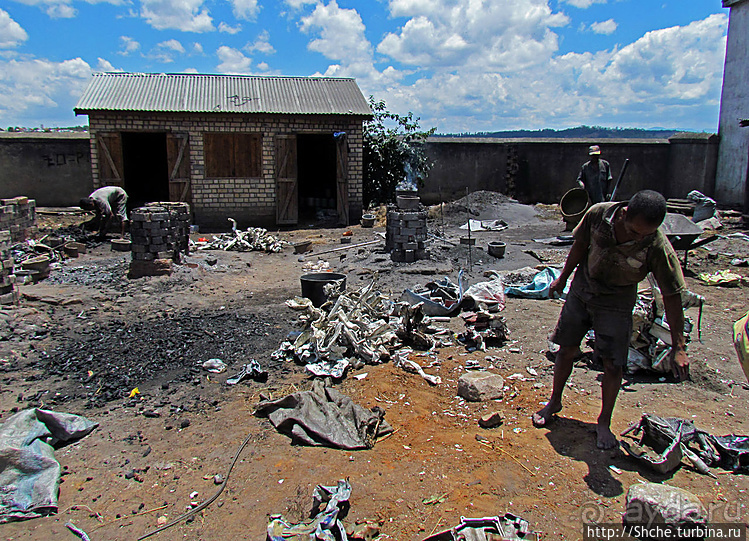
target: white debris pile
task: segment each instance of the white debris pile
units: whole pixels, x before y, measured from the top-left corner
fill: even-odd
[[[250,227],[243,231],[237,229],[237,225],[234,219],[228,218],[232,225],[232,231],[228,233],[216,235],[209,241],[196,243],[197,249],[202,250],[247,251],[264,251],[268,253],[276,253],[281,252],[288,243],[273,236],[266,229],[257,227]]]
[[[297,297],[285,303],[292,309],[300,312],[304,328],[293,341],[285,341],[273,355],[275,359],[293,360],[304,365],[312,375],[342,378],[348,366],[359,367],[365,364],[378,364],[389,359],[392,351],[398,344],[398,339],[389,322],[392,305],[388,297],[375,290],[373,282],[355,292],[342,292],[334,301],[330,300],[320,308],[315,308],[309,298]]]

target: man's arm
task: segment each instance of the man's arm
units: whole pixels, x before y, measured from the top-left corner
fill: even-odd
[[[672,342],[672,365],[674,373],[681,382],[689,378],[689,359],[686,353],[686,342],[684,336],[684,317],[680,293],[675,294],[669,295],[663,297],[664,305],[666,316],[670,330]]]
[[[584,188],[586,187],[583,181],[584,175],[584,166],[581,168],[577,178],[577,183],[580,188]]]
[[[562,294],[569,278],[574,270],[583,259],[587,253],[588,249],[587,243],[579,238],[575,238],[567,258],[561,274],[558,278],[551,283],[549,295],[553,297],[553,293]]]

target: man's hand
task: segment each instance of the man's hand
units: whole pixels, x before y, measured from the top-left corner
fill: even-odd
[[[676,378],[681,382],[689,379],[689,359],[684,349],[680,348],[673,348],[671,354],[671,358],[672,370]]]
[[[561,275],[550,284],[549,293],[549,298],[555,298],[555,294],[561,297],[564,291],[568,279],[565,275]]]

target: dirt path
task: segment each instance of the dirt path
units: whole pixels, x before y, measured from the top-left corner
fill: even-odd
[[[55,453],[64,468],[58,515],[1,526],[3,539],[71,540],[73,536],[63,525],[70,520],[95,539],[133,539],[156,527],[159,517],[176,518],[192,502],[199,502],[215,493],[214,475],[224,475],[235,451],[248,434],[252,436],[220,499],[193,519],[157,535],[153,539],[264,539],[269,515],[282,514],[294,522],[306,517],[314,486],[348,478],[353,488],[347,523],[369,519],[381,523],[382,539],[416,540],[458,523],[460,516],[490,516],[512,512],[528,520],[544,539],[579,539],[583,518],[619,523],[628,486],[643,481],[664,481],[691,491],[726,518],[747,522],[746,477],[720,471],[717,481],[683,466],[669,477],[656,476],[616,451],[597,451],[593,429],[599,406],[600,369],[580,360],[567,389],[565,407],[549,431],[532,428],[530,416],[548,396],[553,365],[547,358],[547,338],[562,305],[558,302],[509,299],[504,313],[513,339],[502,347],[471,353],[455,345],[418,359],[444,382],[435,387],[389,363],[357,370],[365,379],[346,378],[338,388],[364,407],[381,406],[396,432],[370,450],[356,452],[293,446],[267,422],[252,415],[261,392],[276,398],[311,385],[299,366],[274,364],[268,356],[295,325],[295,316],[283,303],[299,292],[299,277],[316,257],[300,258],[289,249],[280,254],[197,252],[170,277],[124,279],[128,258],[101,246],[68,263],[44,282],[22,287],[22,307],[0,311],[0,422],[19,409],[39,406],[83,415],[101,424],[90,436]],[[688,350],[693,363],[692,382],[677,384],[642,377],[628,378],[614,415],[613,431],[620,432],[646,412],[692,419],[697,426],[715,434],[749,433],[749,390],[734,382],[745,382],[731,342],[731,325],[749,306],[747,288],[708,288],[695,279],[694,273],[726,268],[731,255],[746,255],[748,242],[728,239],[692,252],[687,286],[708,298],[702,324],[702,344],[694,339]],[[434,243],[435,261],[395,266],[383,255],[362,249],[328,254],[323,259],[348,274],[349,289],[368,282],[374,272],[382,289],[394,292],[448,274],[454,281],[468,254]],[[539,263],[523,249],[549,249],[531,240],[563,233],[560,222],[544,213],[523,225],[483,237],[509,240],[507,258],[493,261],[476,249],[475,266],[464,274],[469,283],[479,282],[485,269],[517,268]],[[505,377],[510,389],[502,401],[468,403],[456,396],[457,380],[471,359]],[[271,372],[266,383],[246,382],[230,388],[223,381],[252,357]],[[316,251],[339,246],[340,229],[283,231],[280,236],[293,241],[313,237]],[[504,425],[492,430],[478,428],[478,417],[495,409],[504,413]],[[226,374],[212,375],[198,369],[199,363],[216,356],[231,366]],[[355,227],[353,244],[375,238],[373,230]],[[129,400],[125,391],[136,387],[142,393]],[[460,332],[463,323],[453,318],[449,327]],[[453,222],[448,233],[455,239],[459,234]]]

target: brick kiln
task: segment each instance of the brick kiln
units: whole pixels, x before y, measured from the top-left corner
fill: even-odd
[[[397,205],[388,207],[386,226],[386,250],[390,252],[392,260],[398,262],[413,262],[420,259],[427,259],[428,255],[425,248],[425,243],[427,236],[427,211],[420,203],[418,195],[414,191],[408,195],[397,195],[396,199]]]
[[[132,260],[130,266],[130,278],[136,278],[146,276],[171,275],[172,271],[172,262],[180,260],[182,254],[189,253],[190,210],[188,203],[164,202],[157,202],[132,210],[130,223]]]

